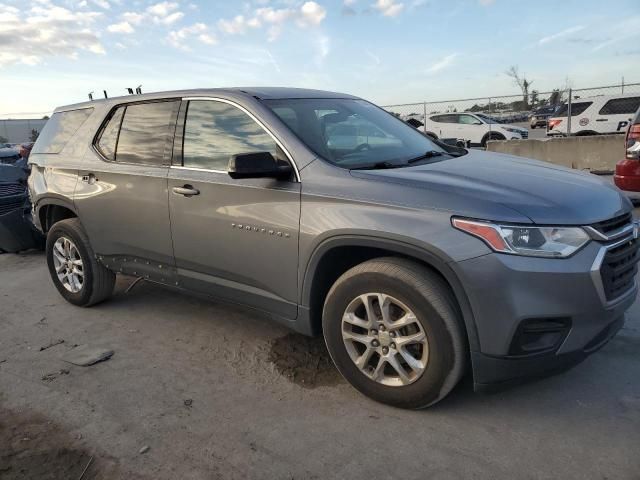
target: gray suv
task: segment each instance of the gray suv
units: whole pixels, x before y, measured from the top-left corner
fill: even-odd
[[[116,98],[57,108],[32,150],[29,184],[36,226],[47,234],[47,261],[53,282],[65,300],[85,308],[110,297],[118,273],[252,307],[304,335],[323,335],[330,354],[341,374],[357,389],[376,400],[405,408],[429,407],[447,395],[470,368],[476,389],[486,389],[565,369],[604,345],[623,325],[625,312],[636,298],[637,231],[630,202],[614,187],[592,175],[520,158],[451,147],[434,141],[370,102],[349,95],[301,89],[253,88],[180,91]]]

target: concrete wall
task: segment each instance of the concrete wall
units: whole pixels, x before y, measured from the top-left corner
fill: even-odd
[[[568,167],[583,170],[588,170],[597,173],[613,172],[618,161],[624,158],[624,135],[600,135],[595,136],[576,137],[521,140],[495,141],[488,142],[487,150],[541,160]]]
[[[9,119],[5,120],[0,120],[0,137],[6,138],[8,143],[25,143],[30,141],[31,131],[34,129],[40,132],[46,123],[45,119]]]

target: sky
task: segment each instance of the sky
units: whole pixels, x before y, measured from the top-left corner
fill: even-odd
[[[568,81],[575,88],[624,83],[640,82],[640,12],[638,0],[535,0],[259,0],[233,1],[182,0],[0,0],[0,117],[34,117],[51,112],[56,106],[84,101],[91,90],[97,98],[105,88],[111,97],[126,94],[126,88],[141,85],[144,92],[189,88],[237,86],[294,86],[338,91],[358,95],[381,105],[518,93],[518,89],[504,71],[516,64],[539,92],[561,87]]]

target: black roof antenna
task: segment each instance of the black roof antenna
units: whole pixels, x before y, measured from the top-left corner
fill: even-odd
[[[104,96],[106,100],[108,98],[107,91],[105,90],[103,90]]]
[[[93,101],[93,94],[94,92],[93,91],[89,93],[88,96],[89,100],[92,101]]]
[[[139,85],[136,89],[136,94],[142,94],[142,88],[141,90],[142,85]]]
[[[131,95],[135,94],[134,93],[133,89],[131,88],[127,88],[128,93]]]

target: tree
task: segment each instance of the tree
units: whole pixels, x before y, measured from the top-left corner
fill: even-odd
[[[50,117],[47,115],[45,115],[41,118],[44,120],[48,120]]]
[[[530,98],[530,103],[532,107],[536,106],[538,104],[539,100],[539,94],[538,90],[535,89],[531,91]]]
[[[515,84],[521,89],[523,97],[523,105],[525,110],[529,109],[529,89],[533,82],[529,80],[523,75],[521,76],[519,72],[519,67],[514,65],[509,68],[505,73],[507,76],[511,77]]]
[[[35,129],[32,129],[31,131],[30,140],[31,142],[35,142],[37,139],[39,135],[39,131]]]

